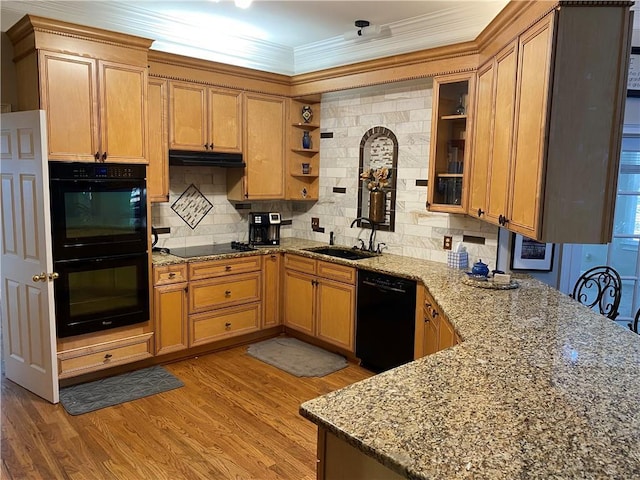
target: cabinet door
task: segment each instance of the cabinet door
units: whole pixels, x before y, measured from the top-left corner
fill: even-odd
[[[262,297],[263,301],[263,327],[265,328],[280,325],[281,321],[280,316],[280,294],[281,290],[280,285],[280,274],[281,256],[277,254],[263,256],[263,293]]]
[[[156,340],[155,351],[156,355],[161,355],[181,350],[188,347],[188,334],[187,321],[188,317],[187,306],[187,283],[178,283],[161,286],[154,288],[154,308],[155,336]]]
[[[41,108],[46,111],[49,160],[78,161],[93,162],[99,150],[99,123],[96,61],[90,58],[40,51],[39,55],[40,69],[40,84]]]
[[[242,152],[241,129],[242,123],[241,92],[237,91],[218,89],[209,89],[209,137],[210,149],[223,152]]]
[[[354,352],[355,320],[355,286],[320,278],[319,277],[317,287],[316,337],[320,339],[341,347],[349,351]]]
[[[530,238],[538,238],[540,220],[544,169],[544,160],[546,140],[547,108],[549,93],[549,85],[551,54],[553,36],[552,21],[554,16],[550,15],[520,36],[514,140],[514,148],[511,172],[512,191],[510,197],[509,229]]]
[[[492,145],[489,166],[488,180],[489,184],[485,217],[490,222],[499,225],[501,218],[508,215],[509,176],[510,168],[516,81],[517,61],[517,53],[516,44],[514,43],[497,55],[495,63],[495,107],[494,122],[492,132]]]
[[[425,310],[424,315],[425,326],[424,333],[424,355],[429,355],[435,353],[439,350],[439,318],[431,316],[431,312]]]
[[[179,149],[201,151],[205,150],[208,146],[207,119],[207,88],[201,85],[183,82],[169,82],[169,145],[171,149]]]
[[[293,270],[285,269],[284,278],[283,304],[284,312],[284,321],[286,326],[303,332],[310,335],[315,335],[313,317],[314,319],[315,277],[300,273]]]
[[[452,326],[445,318],[441,318],[439,329],[439,350],[443,350],[451,347],[456,344],[456,337],[455,332]]]
[[[247,165],[245,172],[245,189],[249,199],[284,199],[284,163],[285,127],[284,127],[286,104],[283,98],[258,95],[247,95],[245,103],[245,121],[246,125],[245,134],[245,161]]]
[[[491,150],[491,132],[493,117],[493,60],[478,70],[475,115],[475,128],[473,148],[472,169],[470,177],[470,188],[468,214],[474,217],[482,217],[486,212],[486,200],[488,177],[488,172]]]
[[[167,81],[162,79],[150,78],[148,82],[148,106],[149,128],[149,145],[148,158],[149,166],[147,170],[147,192],[150,202],[167,202],[169,198],[168,138],[167,97]]]
[[[132,66],[111,62],[99,61],[99,82],[101,102],[100,106],[101,148],[102,159],[111,162],[127,162],[146,163],[148,140],[147,107],[147,69],[143,67]]]

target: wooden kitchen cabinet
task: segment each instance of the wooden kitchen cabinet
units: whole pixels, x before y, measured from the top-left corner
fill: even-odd
[[[146,163],[147,151],[147,74],[146,67],[142,67],[47,51],[39,51],[41,93],[41,108],[46,111],[47,119],[49,159],[54,160],[93,162],[97,161]]]
[[[149,147],[147,177],[147,195],[150,202],[169,202],[169,176],[168,153],[168,107],[167,103],[168,81],[160,78],[148,78],[148,106],[149,128]]]
[[[469,174],[470,154],[467,145],[467,134],[472,128],[472,117],[470,109],[474,104],[475,73],[465,73],[435,77],[433,81],[433,99],[430,160],[429,165],[429,184],[427,204],[429,210],[452,213],[466,213],[466,206]]]
[[[153,271],[154,278],[153,299],[153,309],[156,341],[155,350],[156,355],[167,354],[186,349],[189,345],[188,334],[188,309],[187,294],[188,288],[186,264],[164,266],[154,266]]]
[[[262,277],[260,255],[189,263],[189,308],[189,346],[193,347],[244,334],[259,331],[261,327],[262,311]]]
[[[611,4],[592,6],[573,4],[555,10],[530,27],[479,70],[473,175],[468,213],[525,236],[544,242],[571,243],[606,243],[611,239],[621,139],[620,119],[624,108],[624,87],[628,50],[628,11]],[[488,184],[484,205],[481,199],[483,186]],[[600,32],[597,39],[592,34],[593,30]],[[489,101],[489,87],[493,92]]]
[[[354,268],[323,261],[287,254],[285,258],[284,287],[284,321],[286,326],[351,352],[355,350],[355,318],[356,272]]]
[[[262,256],[262,268],[263,290],[262,294],[263,306],[263,316],[262,327],[267,328],[281,325],[280,308],[282,287],[281,289],[281,274],[282,254],[276,253]]]
[[[460,340],[453,327],[433,298],[426,287],[422,286],[418,289],[417,299],[421,301],[417,303],[416,324],[416,339],[415,358],[417,358],[435,353],[460,343]]]
[[[49,160],[94,162],[100,161],[136,163],[146,163],[148,154],[147,93],[147,58],[151,40],[51,20],[27,15],[6,32],[14,46],[17,77],[18,110],[42,109],[46,111]]]
[[[321,105],[318,97],[309,99],[289,99],[289,115],[288,136],[286,198],[290,200],[318,200],[319,193],[320,143],[320,117]],[[309,106],[312,112],[312,116],[309,122],[305,122],[302,116],[302,106]],[[310,144],[309,148],[304,148],[303,137],[305,133],[309,135]],[[303,170],[303,164],[308,164],[308,171]]]
[[[238,91],[208,86],[191,82],[169,81],[169,145],[170,149],[198,151],[209,151],[235,153],[242,153],[242,93]]]
[[[245,169],[233,168],[227,170],[227,196],[229,200],[236,201],[270,199],[285,199],[285,125],[287,105],[285,98],[268,95],[245,93],[244,110],[245,125],[244,132],[244,160],[246,164]]]

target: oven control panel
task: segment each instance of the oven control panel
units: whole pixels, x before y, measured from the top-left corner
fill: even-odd
[[[146,169],[144,165],[134,164],[101,164],[52,162],[50,165],[50,175],[51,179],[141,179],[146,178]]]

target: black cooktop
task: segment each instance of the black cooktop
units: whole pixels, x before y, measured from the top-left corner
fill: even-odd
[[[233,241],[235,242],[223,244],[207,245],[203,245],[184,247],[175,247],[170,249],[171,254],[182,258],[186,258],[222,254],[235,253],[245,251],[257,250],[246,243]]]

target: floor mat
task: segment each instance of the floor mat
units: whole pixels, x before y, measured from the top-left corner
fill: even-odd
[[[299,377],[321,377],[346,367],[348,363],[343,356],[335,354],[293,338],[285,337],[278,337],[250,345],[247,350],[248,354],[266,363]]]
[[[154,366],[143,369],[91,382],[76,385],[60,389],[60,402],[68,413],[72,415],[78,415],[170,390],[184,386],[183,382],[177,378],[161,366]]]

